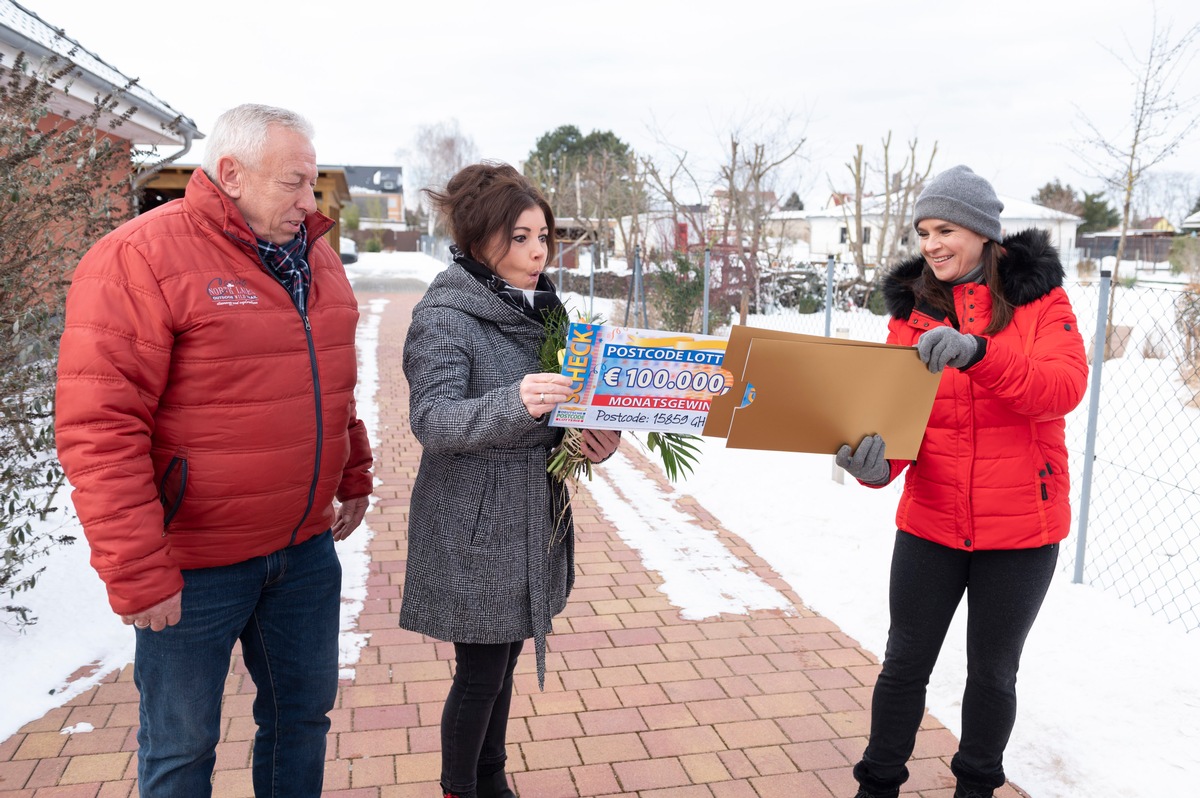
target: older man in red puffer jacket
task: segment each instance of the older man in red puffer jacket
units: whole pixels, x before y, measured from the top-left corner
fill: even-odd
[[[355,411],[357,303],[337,253],[321,238],[333,222],[317,212],[314,192],[317,170],[311,125],[291,111],[248,104],[224,113],[215,125],[202,170],[194,172],[184,196],[118,227],[84,255],[69,290],[59,364],[56,427],[59,455],[74,490],[73,499],[113,610],[136,628],[135,681],[141,693],[138,778],[141,798],[210,796],[223,690],[233,644],[240,640],[245,663],[256,685],[253,777],[255,796],[318,796],[321,792],[326,734],[337,685],[340,570],[333,543],[352,533],[364,516],[372,486],[370,444]]]

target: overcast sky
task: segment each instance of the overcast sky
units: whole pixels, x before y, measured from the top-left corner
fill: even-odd
[[[791,135],[805,138],[804,157],[779,191],[797,190],[812,204],[827,195],[830,177],[844,187],[845,164],[859,142],[878,157],[881,138],[891,129],[896,154],[915,136],[923,157],[936,139],[935,171],[963,162],[992,181],[1000,193],[1025,198],[1054,177],[1081,189],[1102,187],[1089,168],[1099,157],[1083,143],[1082,111],[1112,139],[1126,141],[1133,82],[1116,55],[1145,54],[1155,5],[1148,0],[1010,0],[987,3],[875,0],[810,3],[779,0],[551,2],[532,4],[462,0],[345,0],[335,3],[281,3],[270,0],[207,0],[201,4],[115,0],[18,0],[208,130],[221,111],[246,100],[284,106],[305,113],[316,125],[318,159],[324,164],[402,164],[418,126],[456,118],[484,157],[519,163],[542,134],[563,124],[612,131],[641,152],[663,154],[662,141],[693,154],[701,171],[712,171],[731,130],[757,118],[792,119]],[[1196,0],[1157,0],[1159,26],[1179,33],[1200,21]],[[1200,174],[1200,133],[1162,169]],[[1200,58],[1193,58],[1180,94],[1200,96]]]

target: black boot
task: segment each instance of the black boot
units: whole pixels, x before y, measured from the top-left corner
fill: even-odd
[[[899,788],[898,788],[884,792],[871,792],[861,786],[854,798],[898,798],[899,792]]]
[[[516,798],[516,794],[509,788],[504,769],[486,776],[479,776],[477,783],[477,792],[478,798]]]
[[[443,798],[478,798],[477,792],[473,790],[467,793],[453,791],[444,787],[442,787]]]
[[[989,788],[973,787],[958,783],[953,798],[993,798],[993,790]]]

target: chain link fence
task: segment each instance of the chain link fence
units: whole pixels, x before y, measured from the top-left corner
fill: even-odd
[[[1112,285],[1112,332],[1109,338],[1110,356],[1099,369],[1100,385],[1087,520],[1079,519],[1090,404],[1087,397],[1066,420],[1076,528],[1062,547],[1061,568],[1083,582],[1108,591],[1190,631],[1200,628],[1200,323],[1200,293],[1183,286],[1134,286]],[[749,325],[816,335],[830,334],[859,340],[884,341],[887,334],[887,317],[836,299],[829,308],[806,313],[780,306],[748,318]],[[1100,279],[1067,286],[1092,361],[1098,320]],[[1098,373],[1093,360],[1089,381],[1089,395]]]
[[[1196,369],[1200,360],[1200,294],[1185,286],[1113,285],[1108,359],[1099,364],[1095,356],[1100,292],[1099,281],[1067,287],[1092,361],[1088,391],[1099,376],[1099,391],[1087,515],[1062,550],[1063,565],[1080,581],[1109,591],[1190,632],[1200,627],[1200,375]],[[1073,476],[1073,511],[1080,513],[1090,405],[1087,399],[1066,421]],[[1105,349],[1102,332],[1099,350]]]

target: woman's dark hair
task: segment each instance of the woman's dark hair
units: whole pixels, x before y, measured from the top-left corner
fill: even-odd
[[[539,207],[545,215],[548,231],[546,263],[551,262],[555,256],[556,247],[554,215],[548,203],[534,185],[513,167],[504,163],[486,161],[465,167],[451,178],[442,192],[427,187],[423,190],[435,209],[445,215],[452,239],[461,252],[491,267],[507,253],[512,243],[511,234],[521,214],[532,207]]]
[[[992,304],[990,321],[984,331],[984,335],[993,335],[1006,327],[1012,321],[1014,309],[1005,294],[999,269],[1000,259],[1004,253],[1003,247],[995,241],[989,240],[984,244],[981,256],[984,283],[988,286]],[[939,280],[926,262],[914,287],[914,292],[918,302],[922,300],[942,312],[958,326],[957,315],[955,311],[952,286]]]

